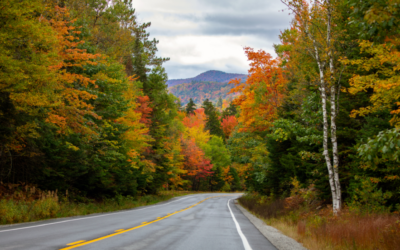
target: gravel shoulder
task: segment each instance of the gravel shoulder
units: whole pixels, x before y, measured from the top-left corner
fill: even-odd
[[[277,249],[282,250],[308,250],[299,243],[293,239],[284,235],[278,230],[272,227],[267,225],[261,220],[249,212],[239,204],[235,200],[235,204],[237,207],[250,221]]]

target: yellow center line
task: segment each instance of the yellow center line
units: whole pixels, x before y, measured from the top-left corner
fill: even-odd
[[[185,209],[178,211],[175,212],[171,214],[169,212],[166,216],[162,217],[157,217],[157,219],[153,221],[147,222],[143,222],[142,225],[137,226],[129,229],[120,229],[115,231],[115,233],[108,235],[95,239],[87,241],[79,241],[67,244],[70,247],[63,248],[59,250],[67,250],[75,248],[89,244],[102,240],[118,235],[124,233],[143,227],[156,222],[167,218],[173,215],[181,212],[200,204],[205,201],[211,198],[220,197],[222,196],[213,196],[215,197],[210,197],[203,200]],[[224,196],[228,196],[226,195],[221,195]]]
[[[69,245],[67,246],[73,245],[84,242],[86,240],[82,240],[78,241],[66,244]]]

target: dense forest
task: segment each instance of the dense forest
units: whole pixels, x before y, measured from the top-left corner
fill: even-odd
[[[229,190],[242,189],[237,172],[231,165],[229,154],[222,138],[211,134],[205,129],[208,112],[197,110],[194,116],[180,111],[179,100],[167,91],[167,75],[162,65],[169,58],[160,58],[156,56],[158,40],[149,40],[149,35],[146,31],[151,23],[138,23],[132,0],[96,1],[11,0],[0,3],[1,28],[0,55],[0,181],[4,183],[30,183],[43,190],[55,190],[79,197],[112,197],[116,195],[133,195],[156,194],[160,189]]]
[[[281,44],[275,44],[276,58],[261,50],[246,47],[245,51],[251,66],[246,83],[232,82],[236,86],[232,91],[241,95],[232,102],[239,107],[238,125],[227,142],[234,163],[243,165],[246,169],[246,187],[250,190],[275,197],[287,197],[295,185],[317,191],[319,198],[331,204],[335,213],[347,206],[353,209],[369,209],[374,211],[391,210],[400,210],[400,172],[398,155],[400,151],[399,110],[399,32],[397,28],[399,20],[399,1],[316,1],[311,5],[299,0],[284,0],[288,11],[294,16],[290,27],[280,33]]]
[[[337,213],[345,206],[390,211],[399,210],[400,183],[399,154],[400,150],[399,113],[399,66],[398,1],[326,1],[310,5],[302,1],[284,1],[293,17],[291,27],[281,32],[279,44],[275,45],[276,58],[262,50],[244,49],[250,63],[249,77],[243,82],[234,79],[228,84],[211,82],[189,83],[176,86],[168,93],[167,76],[162,64],[170,59],[156,57],[158,40],[149,38],[150,23],[138,23],[132,0],[85,0],[11,0],[0,2],[0,182],[5,183],[29,183],[45,190],[68,191],[76,196],[101,197],[154,194],[167,189],[182,190],[227,191],[246,190],[276,198],[290,197],[294,186],[317,191],[318,199],[332,205],[332,212]],[[229,93],[234,100],[230,103],[220,97]],[[172,93],[181,96],[184,107]]]

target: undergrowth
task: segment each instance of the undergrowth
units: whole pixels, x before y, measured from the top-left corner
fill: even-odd
[[[0,186],[0,224],[7,224],[36,221],[45,219],[84,215],[95,213],[108,212],[134,208],[140,206],[150,205],[176,197],[193,193],[184,191],[162,191],[157,195],[148,195],[136,197],[118,195],[113,198],[105,199],[98,201],[87,199],[83,202],[78,202],[68,196],[68,191],[64,194],[60,194],[56,191],[43,191],[33,186],[18,184],[4,184]]]
[[[286,199],[273,199],[256,194],[247,194],[239,199],[240,204],[270,225],[280,230],[285,234],[300,242],[309,249],[314,250],[328,249],[337,250],[354,250],[358,249],[367,250],[393,250],[400,249],[400,217],[398,213],[364,213],[356,212],[345,207],[340,214],[334,217],[331,206],[324,206],[320,203],[303,195],[298,194]]]

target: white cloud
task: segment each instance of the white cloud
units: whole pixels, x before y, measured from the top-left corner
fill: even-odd
[[[273,44],[279,42],[279,31],[289,26],[290,19],[286,13],[278,12],[286,7],[278,0],[273,1],[259,0],[170,0],[148,0],[144,1],[134,0],[133,4],[136,9],[139,22],[151,22],[152,26],[148,30],[151,36],[159,40],[159,56],[170,57],[171,61],[164,64],[170,79],[193,77],[207,70],[220,70],[231,73],[247,73],[248,63],[243,51],[243,46],[249,46],[258,49],[263,49],[273,54]]]

